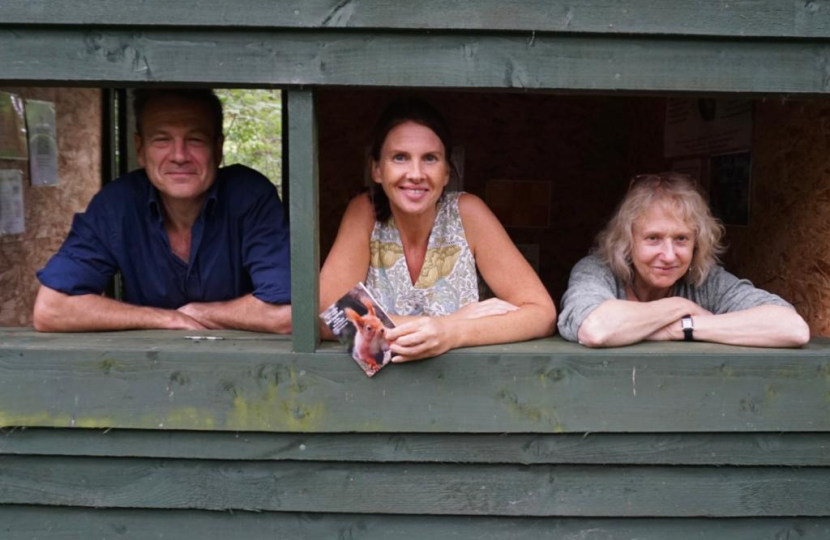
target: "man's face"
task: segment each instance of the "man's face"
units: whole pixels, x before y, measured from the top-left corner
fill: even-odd
[[[211,186],[222,158],[222,137],[216,133],[211,118],[210,109],[206,104],[173,97],[164,96],[153,100],[146,106],[142,116],[142,135],[136,134],[135,141],[139,164],[145,168],[151,182],[159,191],[164,199],[200,202],[204,194]]]

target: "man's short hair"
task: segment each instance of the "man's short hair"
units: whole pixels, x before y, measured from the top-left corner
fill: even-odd
[[[142,122],[142,116],[148,105],[154,100],[169,97],[205,104],[209,108],[216,138],[222,137],[223,131],[223,107],[221,101],[212,89],[161,88],[151,88],[147,89],[135,89],[133,99],[133,108],[136,124],[136,132],[143,137]]]

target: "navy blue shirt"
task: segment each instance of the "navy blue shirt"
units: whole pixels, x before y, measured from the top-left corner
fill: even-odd
[[[282,206],[274,186],[261,174],[240,164],[219,169],[216,179],[207,193],[202,211],[191,231],[190,261],[184,261],[172,253],[164,225],[162,204],[157,190],[150,182],[144,170],[134,171],[105,186],[92,200],[84,213],[75,215],[69,235],[60,249],[36,275],[43,285],[70,295],[102,293],[115,272],[120,270],[123,278],[124,300],[130,304],[175,309],[191,302],[207,302],[229,300],[251,293],[259,299],[272,304],[290,304],[290,273],[289,234]]]

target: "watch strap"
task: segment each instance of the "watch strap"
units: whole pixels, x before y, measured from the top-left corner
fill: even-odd
[[[691,315],[687,315],[681,318],[681,325],[684,335],[684,341],[694,341],[693,331],[694,329],[694,324]]]

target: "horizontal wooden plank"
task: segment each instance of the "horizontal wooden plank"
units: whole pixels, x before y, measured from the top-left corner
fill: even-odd
[[[461,463],[677,465],[830,466],[830,434],[616,434],[565,435],[489,434],[288,434],[184,432],[135,430],[28,429],[0,430],[0,455],[41,455],[239,460],[354,462]]]
[[[408,540],[420,538],[435,540],[457,540],[461,538],[475,538],[479,540],[628,540],[643,540],[780,540],[788,538],[803,540],[826,540],[830,535],[830,518],[653,519],[511,518],[436,516],[355,515],[351,514],[328,515],[320,514],[181,511],[167,511],[16,506],[0,507],[0,532],[5,540],[30,540],[34,538],[54,540],[101,539],[142,540],[175,538],[179,540],[225,540],[231,538],[250,540],[294,540],[334,538],[353,540]]]
[[[830,340],[818,340],[803,349],[757,349],[693,343],[643,344],[631,347],[595,351],[554,338],[516,345],[459,350],[428,361],[392,366],[370,380],[335,343],[318,353],[290,353],[290,341],[243,333],[227,333],[225,341],[191,342],[181,337],[188,332],[128,333],[123,349],[116,335],[39,336],[30,330],[0,331],[0,426],[115,428],[285,432],[496,433],[812,432],[830,432]]]
[[[345,463],[134,459],[0,456],[0,504],[83,506],[99,508],[147,508],[385,514],[616,517],[720,517],[781,516],[830,517],[830,468],[685,467],[411,464],[359,464]]]
[[[135,85],[150,84],[204,84],[218,86],[256,86],[341,85],[375,87],[468,88],[527,90],[683,92],[827,94],[830,88],[827,66],[830,61],[830,44],[822,41],[793,42],[761,39],[739,41],[661,37],[530,35],[503,34],[459,35],[442,33],[319,31],[273,30],[181,30],[161,29],[92,31],[81,27],[47,29],[38,26],[0,29],[0,80],[5,84]]]
[[[391,1],[323,0],[239,0],[231,4],[218,0],[193,0],[186,10],[179,4],[162,0],[148,0],[138,3],[127,0],[111,0],[104,4],[75,0],[3,0],[3,19],[5,23],[51,25],[206,26],[210,27],[325,28],[424,30],[507,30],[533,32],[602,33],[789,37],[830,37],[830,13],[822,2],[783,2],[779,0],[695,0],[663,0],[656,2],[649,0],[584,0],[578,3],[560,0],[425,0],[415,3]]]

